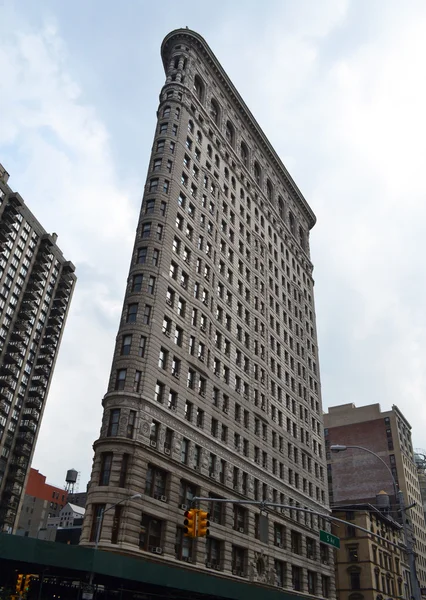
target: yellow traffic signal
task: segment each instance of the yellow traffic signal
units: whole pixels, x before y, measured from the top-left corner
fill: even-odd
[[[185,528],[184,529],[184,536],[193,538],[197,536],[197,525],[198,509],[191,509],[184,512],[184,517],[185,515],[184,524]]]
[[[209,529],[210,523],[209,521],[210,515],[209,513],[205,511],[199,510],[198,513],[197,537],[204,537],[209,535]]]
[[[19,594],[21,593],[22,588],[24,580],[24,575],[22,574],[18,574],[17,578],[16,589],[16,593]]]
[[[24,591],[27,592],[29,591],[30,583],[32,580],[32,575],[27,575],[25,576]]]

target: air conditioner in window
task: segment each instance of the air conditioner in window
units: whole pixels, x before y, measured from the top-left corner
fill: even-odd
[[[213,479],[217,478],[216,477],[216,476],[215,472],[209,472],[209,477]]]
[[[172,374],[176,379],[180,379],[180,377],[179,373],[175,371],[175,372],[172,373]]]
[[[171,452],[169,448],[164,448],[164,453],[168,455],[170,455]]]
[[[158,554],[162,554],[163,552],[162,548],[161,547],[157,547],[156,546],[155,551]]]
[[[163,333],[168,337],[170,337],[171,333],[170,335],[170,331],[166,330],[164,330]]]
[[[216,371],[214,372],[215,376],[220,377],[220,372],[218,371]]]
[[[170,407],[170,411],[171,410],[174,412],[176,412],[177,408],[175,405],[171,405]]]
[[[205,306],[208,306],[208,302],[207,299],[203,299],[203,301],[202,301]]]
[[[207,396],[206,395],[206,393],[204,391],[200,391],[200,395],[203,397]]]
[[[237,570],[233,569],[232,572],[233,575],[237,575],[238,571],[237,573]]]
[[[220,570],[220,565],[218,564],[214,564],[213,567],[215,570]]]
[[[244,533],[244,528],[242,527],[240,527],[238,531],[241,533]]]
[[[186,511],[188,509],[188,505],[186,504],[181,504],[180,503],[179,508]]]
[[[223,412],[226,414],[228,414],[228,408],[223,408]]]
[[[148,546],[148,551],[155,553],[156,553],[156,547],[152,546]]]
[[[208,562],[206,562],[205,565],[207,568],[212,568],[212,564]]]
[[[234,390],[238,393],[241,393],[241,388],[237,387],[239,388],[237,388]]]
[[[249,395],[246,393],[244,393],[243,396],[245,400],[249,400]]]
[[[161,495],[160,500],[160,501],[165,502],[167,502],[167,496],[163,495]]]
[[[200,330],[204,333],[206,332],[206,328],[203,324],[201,327],[200,325]]]
[[[158,447],[157,446],[157,442],[153,440],[150,440],[150,446],[154,448]]]
[[[201,362],[204,362],[205,361],[205,357],[203,355],[199,355],[198,357]]]
[[[234,485],[233,487],[234,491],[238,491],[239,487],[238,489],[238,485]]]
[[[200,469],[201,468],[197,465],[195,465],[193,466],[194,470],[199,471]]]

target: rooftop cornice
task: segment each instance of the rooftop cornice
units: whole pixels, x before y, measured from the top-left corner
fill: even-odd
[[[310,230],[315,224],[317,218],[289,173],[253,115],[245,103],[204,38],[197,33],[189,29],[176,29],[168,34],[164,39],[161,48],[161,55],[165,71],[167,72],[169,57],[170,42],[174,39],[187,39],[196,43],[204,55],[233,100],[239,113],[245,120],[258,140],[260,141],[267,154],[286,183],[294,198],[298,203],[303,212],[307,218]]]

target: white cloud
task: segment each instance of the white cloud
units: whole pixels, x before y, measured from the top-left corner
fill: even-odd
[[[83,101],[81,91],[68,70],[67,53],[54,25],[50,24],[38,32],[28,31],[3,37],[0,47],[0,70],[7,81],[7,91],[2,108],[6,126],[0,128],[0,152],[3,147],[2,161],[11,174],[10,184],[19,191],[45,229],[59,233],[58,243],[66,258],[76,263],[78,280],[42,424],[34,461],[52,481],[63,482],[66,468],[82,469],[82,485],[88,480],[92,454],[92,444],[98,435],[101,415],[101,399],[106,390],[116,330],[120,313],[127,269],[137,220],[137,204],[140,189],[119,180],[112,160],[108,132],[95,110]]]

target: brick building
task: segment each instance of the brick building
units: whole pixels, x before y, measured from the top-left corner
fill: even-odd
[[[357,598],[365,600],[371,600],[399,598],[410,600],[410,575],[405,552],[391,544],[399,545],[404,543],[401,527],[392,517],[369,504],[349,504],[333,509],[333,515],[384,537],[387,542],[372,536],[350,525],[335,524],[332,529],[334,534],[340,537],[341,543],[340,549],[336,551],[336,592],[339,600],[353,600]]]
[[[47,527],[47,523],[49,518],[59,517],[60,512],[67,502],[67,493],[64,489],[46,483],[46,477],[37,470],[31,467],[30,471],[18,523],[17,534],[29,537],[38,537],[45,540],[45,532]]]
[[[100,437],[95,443],[95,454],[81,543],[93,546],[98,525],[102,522],[99,547],[204,572],[327,597],[334,595],[332,566],[327,548],[319,543],[318,532],[324,521],[315,516],[284,509],[269,510],[269,544],[259,541],[259,507],[219,504],[214,498],[265,500],[327,513],[328,504],[312,272],[308,234],[315,222],[314,214],[207,43],[196,33],[184,28],[168,34],[161,51],[167,81],[161,91],[157,123],[108,389],[103,401],[104,412]],[[183,512],[197,495],[213,498],[206,505],[211,514],[210,538],[193,541],[183,536]],[[139,492],[145,497],[115,505]]]
[[[388,471],[377,458],[363,451],[352,449],[337,454],[330,452],[329,447],[336,444],[361,446],[373,451],[386,462],[404,496],[406,505],[415,504],[406,514],[410,517],[414,548],[417,553],[417,573],[421,587],[426,587],[426,526],[420,487],[411,438],[411,426],[395,404],[390,411],[381,411],[379,404],[357,407],[352,403],[328,408],[329,412],[324,417],[330,502],[331,506],[339,506],[344,503],[363,502],[374,504],[376,496],[381,490],[385,491],[391,499],[392,513],[395,519],[401,519],[395,497],[392,480]]]
[[[65,259],[56,242],[58,236],[48,234],[26,205],[20,195],[8,186],[8,174],[0,164],[0,531],[11,533],[16,531],[27,478],[39,431],[58,352],[76,279],[73,264]]]

